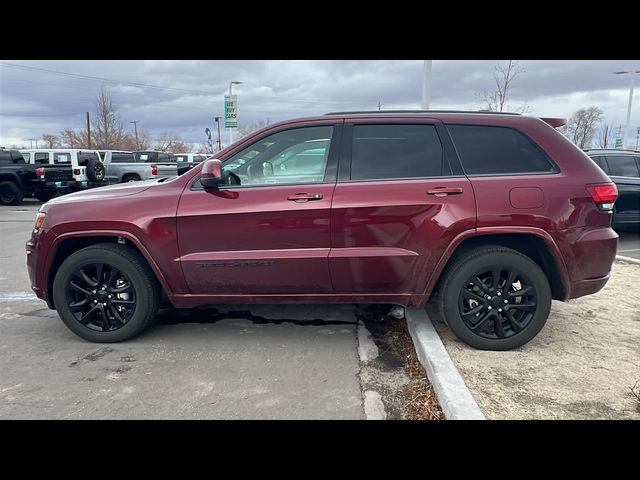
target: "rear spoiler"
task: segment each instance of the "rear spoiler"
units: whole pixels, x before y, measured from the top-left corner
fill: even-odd
[[[556,128],[563,126],[567,124],[567,119],[561,118],[546,118],[540,117],[540,119],[548,124],[553,127]]]

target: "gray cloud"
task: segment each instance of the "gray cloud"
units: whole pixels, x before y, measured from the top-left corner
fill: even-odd
[[[377,61],[330,60],[320,61],[213,61],[10,61],[19,65],[113,80],[113,82],[17,68],[0,65],[0,145],[28,145],[29,138],[40,138],[43,133],[57,133],[64,127],[82,127],[86,110],[93,112],[95,96],[102,85],[108,86],[124,121],[139,120],[139,126],[154,136],[164,130],[174,131],[193,143],[205,141],[204,128],[212,126],[214,116],[222,113],[222,102],[230,80],[243,81],[235,90],[239,99],[240,124],[268,118],[273,122],[288,118],[320,114],[335,110],[376,109],[379,101],[383,109],[400,108],[419,109],[422,84],[422,61],[381,60]],[[525,102],[531,106],[535,115],[569,116],[579,108],[595,105],[603,109],[610,120],[625,123],[629,77],[613,75],[613,71],[640,68],[640,61],[581,61],[521,61],[524,71],[514,82],[510,104],[515,105]],[[433,61],[432,108],[477,109],[481,106],[478,96],[481,92],[492,89],[495,60],[455,61]],[[637,95],[631,125],[640,125],[640,107]],[[171,88],[166,90],[134,85],[129,83],[156,85]]]

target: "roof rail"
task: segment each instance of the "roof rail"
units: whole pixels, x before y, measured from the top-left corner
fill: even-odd
[[[474,111],[452,110],[374,110],[370,111],[346,111],[325,113],[325,115],[335,115],[358,114],[377,114],[400,113],[424,114],[433,113],[465,113],[485,114],[508,115],[520,115],[519,113],[511,112],[496,112],[485,110]]]
[[[583,151],[588,152],[598,151],[621,152],[640,153],[640,151],[638,150],[631,149],[615,148],[590,148],[588,149],[583,149]]]

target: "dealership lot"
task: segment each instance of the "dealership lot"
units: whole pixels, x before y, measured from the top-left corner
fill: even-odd
[[[132,341],[110,345],[90,344],[73,335],[46,305],[32,296],[26,272],[24,246],[40,203],[29,199],[20,207],[5,207],[0,210],[0,339],[0,418],[119,418],[360,419],[364,418],[360,368],[357,352],[355,308],[344,306],[232,306],[202,310],[189,316],[172,310],[162,311],[157,324]],[[640,266],[615,263],[612,280],[601,293],[567,303],[553,302],[551,317],[541,334],[525,347],[509,352],[480,352],[460,343],[442,324],[435,323],[449,352],[487,418],[640,418],[628,390],[640,376],[640,300],[628,294],[640,280]],[[619,249],[627,256],[639,256],[640,243],[635,232],[622,232]]]
[[[163,311],[157,324],[132,341],[109,345],[88,343],[75,336],[42,301],[32,298],[25,266],[24,244],[28,237],[39,202],[28,200],[20,207],[3,207],[0,211],[2,238],[0,245],[0,336],[0,418],[164,418],[183,419],[202,418],[255,419],[364,419],[357,352],[355,310],[351,307],[297,306],[277,307],[226,307],[217,311],[209,309],[191,317],[178,316],[172,311]]]

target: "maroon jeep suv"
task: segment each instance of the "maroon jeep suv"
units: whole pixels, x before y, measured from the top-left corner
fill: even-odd
[[[552,299],[566,300],[598,292],[607,282],[617,246],[617,234],[609,227],[617,189],[600,168],[584,153],[553,128],[563,122],[511,114],[424,111],[420,112],[347,112],[281,122],[251,134],[180,177],[99,188],[54,199],[41,207],[27,250],[27,263],[33,289],[79,337],[96,342],[118,342],[132,337],[152,323],[161,302],[182,308],[219,303],[323,302],[392,304],[421,307],[433,296],[451,330],[465,343],[481,349],[505,350],[524,345],[539,332],[547,320]]]

